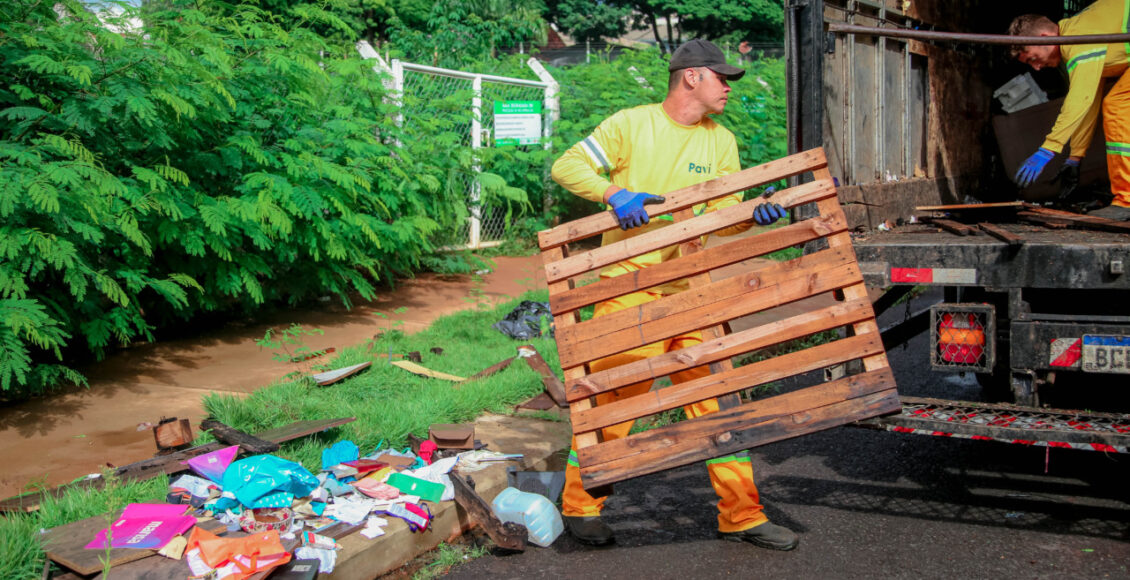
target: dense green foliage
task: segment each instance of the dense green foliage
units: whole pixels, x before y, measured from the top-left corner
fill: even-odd
[[[682,42],[693,38],[720,39],[735,43],[745,40],[760,43],[783,43],[783,19],[784,9],[782,0],[548,0],[546,17],[561,30],[579,40],[594,40],[602,38],[615,38],[630,30],[650,30],[657,46],[674,47]]]
[[[284,24],[256,8],[244,6],[215,14],[171,2],[168,11],[147,10],[145,35],[112,33],[78,3],[66,2],[67,17],[59,19],[49,3],[19,0],[0,6],[0,70],[6,82],[0,89],[0,338],[0,388],[34,390],[77,375],[59,363],[66,345],[78,341],[93,353],[139,338],[150,339],[155,328],[209,310],[249,309],[270,301],[296,302],[312,295],[373,296],[374,281],[411,271],[431,249],[430,233],[456,224],[466,215],[462,189],[448,186],[454,174],[470,170],[470,158],[456,145],[409,141],[394,154],[389,144],[399,137],[380,81],[349,46],[331,46],[309,26],[344,26],[331,15],[304,5],[294,9],[302,17]],[[101,13],[107,24],[123,26],[122,20]]]
[[[457,262],[436,253],[467,220],[466,182],[477,178],[486,204],[502,208],[516,238],[530,242],[538,229],[591,212],[596,208],[547,181],[551,161],[617,109],[662,100],[666,84],[666,61],[658,50],[629,51],[614,61],[599,57],[589,65],[550,70],[560,84],[561,113],[550,149],[539,146],[487,148],[474,154],[466,144],[470,91],[403,99],[404,109],[396,109],[381,78],[353,50],[354,23],[305,2],[284,2],[287,19],[244,4],[197,4],[179,0],[146,3],[144,33],[119,33],[134,12],[90,14],[76,1],[64,2],[65,17],[35,0],[15,0],[0,9],[0,136],[0,392],[31,393],[64,381],[83,380],[62,362],[85,351],[98,355],[205,312],[251,311],[263,305],[326,295],[372,297],[376,284],[427,267],[457,267]],[[497,1],[434,3],[425,31],[401,28],[392,55],[498,75],[534,78],[521,55],[491,57],[496,47],[538,34],[540,23],[534,1],[507,12]],[[781,62],[759,60],[734,88],[736,97],[720,120],[737,134],[744,166],[784,155],[784,88]],[[397,125],[397,111],[415,122]],[[486,171],[474,177],[476,163]]]

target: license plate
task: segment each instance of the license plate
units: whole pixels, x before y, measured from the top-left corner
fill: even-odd
[[[1082,370],[1086,372],[1130,374],[1130,337],[1126,336],[1104,335],[1084,335],[1082,342]]]

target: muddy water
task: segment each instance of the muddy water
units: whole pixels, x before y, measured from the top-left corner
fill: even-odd
[[[406,307],[404,313],[392,315],[406,332],[421,330],[439,316],[475,306],[475,300],[499,303],[533,288],[545,288],[540,256],[494,258],[495,268],[477,284],[468,276],[425,276],[401,282],[397,289],[347,311],[328,304],[325,309],[284,311],[256,324],[230,324],[195,337],[133,347],[82,370],[91,383],[89,389],[78,389],[0,409],[0,498],[18,494],[35,485],[55,486],[109,466],[119,466],[152,457],[156,450],[152,431],[139,423],[156,423],[163,417],[188,418],[195,429],[205,415],[201,402],[202,395],[212,392],[248,393],[294,370],[293,366],[272,360],[273,351],[261,349],[254,343],[271,327],[281,328],[293,323],[324,330],[324,335],[307,337],[305,343],[313,348],[341,348],[364,342],[388,323],[375,314]]]

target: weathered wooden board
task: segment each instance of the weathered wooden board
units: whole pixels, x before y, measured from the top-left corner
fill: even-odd
[[[42,546],[49,559],[81,575],[91,575],[103,570],[102,558],[107,556],[106,550],[88,550],[83,547],[120,515],[120,511],[111,518],[96,516],[47,530],[41,537]],[[156,555],[156,550],[118,548],[109,550],[109,563],[113,567]],[[216,533],[226,530],[226,526],[216,520],[210,519],[197,524],[209,531]]]
[[[671,213],[675,223],[601,248],[570,254],[570,244],[618,227],[611,212],[603,212],[539,233],[556,327],[556,334],[583,481],[589,489],[901,409],[834,185],[822,150],[815,149],[665,195],[666,203],[645,207],[651,217]],[[690,209],[709,200],[789,177],[810,174],[808,182],[776,193],[771,200],[788,208],[810,203],[818,209],[816,217],[755,235],[720,239],[725,243],[703,249],[704,236],[750,220],[759,198],[696,217]],[[743,402],[741,394],[745,389],[808,373],[859,359],[864,372],[760,400]],[[614,440],[603,441],[604,428],[711,399],[719,401],[718,412]],[[581,323],[578,311],[583,307],[677,280],[685,280],[690,289]],[[606,357],[701,330],[703,343],[601,371],[589,372],[589,364]],[[662,264],[576,288],[576,278],[644,253],[678,244],[682,256]],[[807,311],[797,306],[775,321],[732,334],[727,322],[832,291],[838,297],[835,306],[824,302]],[[707,364],[710,375],[632,397],[597,399],[618,389]],[[833,330],[839,331],[839,340],[810,345],[734,369],[731,358]],[[759,256],[820,239],[826,240],[827,249],[785,261],[756,260],[735,275],[733,266]],[[717,271],[728,266],[727,277]]]
[[[273,453],[279,449],[280,444],[272,441],[268,441],[233,428],[213,419],[205,419],[200,426],[201,430],[208,431],[219,441],[228,445],[238,445],[243,452],[250,454],[260,454]]]
[[[450,478],[453,485],[456,503],[467,513],[471,522],[480,525],[497,546],[510,550],[523,551],[527,548],[528,532],[526,527],[520,524],[512,522],[502,522],[493,512],[490,505],[475,491],[473,478],[456,473]]]
[[[184,462],[193,457],[226,447],[223,443],[210,443],[196,447],[119,467],[113,473],[123,480],[142,481],[165,474],[188,470]],[[298,421],[282,427],[266,430],[255,435],[260,439],[280,443],[340,426],[356,420],[351,417],[335,419]],[[0,513],[15,511],[31,512],[37,510],[45,494],[58,497],[70,489],[100,488],[105,484],[102,478],[84,480],[50,489],[8,498],[0,502]]]

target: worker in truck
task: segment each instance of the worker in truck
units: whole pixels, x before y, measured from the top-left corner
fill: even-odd
[[[1092,137],[1101,107],[1113,204],[1089,214],[1116,220],[1130,220],[1130,76],[1123,76],[1130,61],[1130,43],[1016,46],[1011,52],[1015,57],[1037,70],[1065,63],[1070,83],[1069,90],[1053,128],[1042,145],[1018,170],[1014,180],[1023,188],[1035,181],[1051,159],[1068,147],[1069,156],[1060,173],[1069,185],[1077,182],[1080,162]],[[1098,0],[1078,15],[1055,22],[1042,15],[1028,14],[1015,17],[1009,28],[1009,34],[1015,36],[1068,36],[1126,33],[1126,15],[1130,7],[1130,0]],[[1102,97],[1104,80],[1114,84],[1106,97]]]
[[[741,170],[735,136],[708,116],[722,113],[731,90],[728,81],[740,79],[745,70],[728,64],[719,48],[707,41],[693,40],[679,47],[670,58],[668,92],[663,102],[621,110],[599,124],[592,134],[566,151],[553,165],[552,178],[567,190],[587,199],[609,205],[621,228],[605,233],[602,242],[606,245],[672,224],[669,215],[649,219],[644,205],[664,202],[662,194]],[[794,549],[800,540],[791,530],[769,522],[762,509],[748,452],[707,461],[711,483],[719,497],[718,531],[725,540],[749,542],[762,547],[781,550]],[[567,466],[562,511],[567,530],[581,542],[596,545],[613,542],[613,532],[600,518],[605,497],[592,497],[582,486],[574,439]],[[694,332],[592,362],[589,369],[595,372],[702,343],[701,333]],[[659,299],[688,288],[684,280],[596,304],[594,316],[599,317]],[[600,273],[602,278],[624,275],[679,256],[677,245],[610,266]],[[787,214],[780,205],[768,202],[757,205],[751,217],[758,225],[768,225]],[[599,403],[646,393],[652,385],[650,380],[597,396]],[[739,194],[720,197],[696,209],[696,213],[713,211],[742,202]],[[718,402],[712,399],[684,407],[689,418],[718,411]],[[708,367],[698,367],[671,375],[672,382],[678,384],[710,374]],[[632,422],[602,429],[605,441],[627,436]],[[719,232],[720,236],[746,232],[754,224],[749,222]]]

